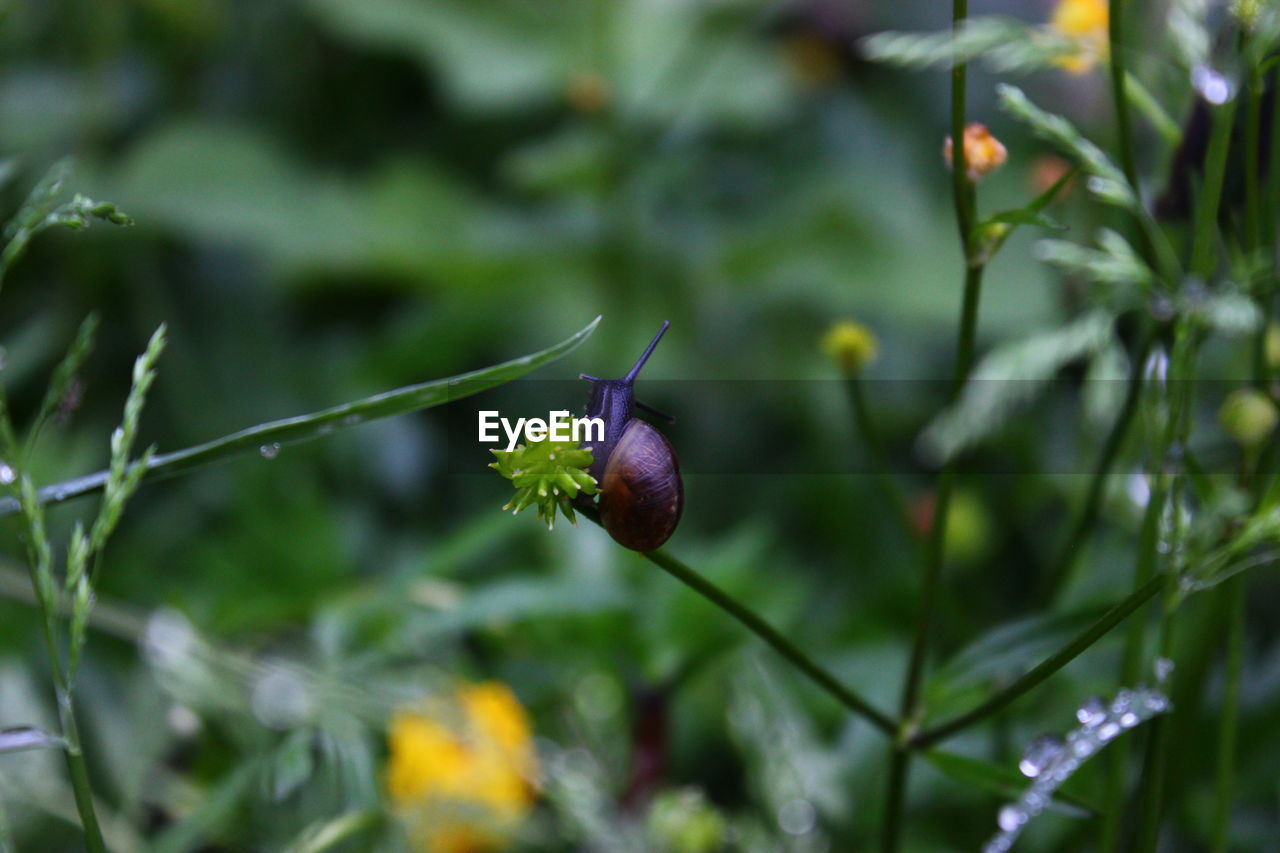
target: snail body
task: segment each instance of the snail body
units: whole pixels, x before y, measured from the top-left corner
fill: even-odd
[[[604,379],[581,375],[593,384],[586,415],[601,418],[604,423],[603,440],[583,446],[592,450],[593,458],[589,471],[599,484],[598,508],[602,525],[615,541],[629,549],[645,552],[659,548],[674,531],[680,519],[683,506],[683,487],[676,453],[665,436],[649,423],[634,416],[636,407],[670,419],[634,399],[634,383],[639,372],[670,324],[666,321],[628,374],[620,379]]]

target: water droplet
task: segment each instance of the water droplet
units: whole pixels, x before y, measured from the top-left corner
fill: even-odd
[[[1144,372],[1147,378],[1162,384],[1166,381],[1168,372],[1169,360],[1167,353],[1161,349],[1152,353],[1149,357],[1145,366]]]
[[[1131,501],[1139,508],[1145,508],[1149,502],[1151,494],[1150,484],[1146,476],[1142,473],[1134,473],[1128,478],[1126,491]]]
[[[1124,728],[1131,728],[1137,725],[1140,721],[1138,715],[1131,711],[1121,715],[1119,719],[1119,724]]]
[[[1052,735],[1041,735],[1033,740],[1027,745],[1019,765],[1019,769],[1022,774],[1030,778],[1035,778],[1051,763],[1061,754],[1063,746],[1061,739]]]
[[[1106,716],[1106,708],[1101,698],[1095,696],[1088,699],[1077,709],[1076,716],[1078,721],[1087,728],[1092,728],[1102,723]]]
[[[0,462],[0,484],[8,485],[12,483],[16,480],[16,473],[14,469],[6,463]]]
[[[363,420],[362,416],[354,414],[343,417],[340,424],[345,427],[349,427],[360,424]]]
[[[1205,65],[1201,65],[1194,68],[1191,73],[1191,81],[1193,86],[1205,100],[1214,105],[1221,105],[1230,99],[1232,95],[1232,86],[1230,82],[1224,75]]]
[[[1102,741],[1109,741],[1114,738],[1120,733],[1121,729],[1120,725],[1113,721],[1107,721],[1100,726],[1098,730],[1098,738]]]
[[[191,624],[183,614],[174,609],[163,609],[156,612],[148,621],[144,630],[143,645],[144,653],[152,665],[162,668],[175,668],[183,664],[196,647],[197,639]]]
[[[1130,710],[1133,701],[1131,692],[1125,689],[1121,689],[1111,703],[1110,710],[1112,716],[1118,716]]]
[[[1086,182],[1088,190],[1095,194],[1102,194],[1108,185],[1106,180],[1098,176],[1091,176]]]
[[[275,459],[278,455],[282,446],[276,442],[260,445],[259,452],[264,459],[271,460]]]
[[[1173,671],[1175,666],[1173,661],[1164,657],[1157,657],[1154,662],[1153,667],[1155,677],[1158,683],[1163,684],[1167,682]]]
[[[811,803],[807,799],[798,798],[789,801],[781,806],[778,811],[778,822],[781,829],[789,835],[805,835],[812,831],[816,823],[816,811]]]
[[[1018,829],[1027,819],[1025,812],[1016,805],[1010,804],[1002,807],[999,811],[997,817],[997,823],[1001,830],[1005,832],[1012,832]]]
[[[199,732],[202,724],[198,715],[191,709],[185,705],[176,702],[168,709],[167,720],[170,729],[177,736],[187,738],[192,737]]]

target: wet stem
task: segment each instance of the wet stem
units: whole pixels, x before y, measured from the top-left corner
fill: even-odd
[[[884,819],[882,827],[882,851],[895,853],[900,847],[907,786],[912,756],[912,739],[922,713],[920,694],[945,554],[947,522],[957,470],[955,458],[945,464],[938,477],[933,520],[924,552],[924,572],[917,622],[899,707],[898,735],[890,749]],[[974,246],[973,233],[977,219],[974,186],[969,179],[964,140],[966,109],[967,63],[955,62],[951,74],[952,191],[957,225],[965,264],[963,298],[953,377],[953,398],[963,389],[973,362],[984,264]],[[968,15],[968,0],[952,0],[952,32],[963,27]]]

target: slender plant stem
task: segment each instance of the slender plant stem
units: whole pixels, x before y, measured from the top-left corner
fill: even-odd
[[[1230,820],[1236,763],[1240,689],[1243,668],[1248,575],[1243,573],[1225,581],[1222,591],[1227,621],[1224,700],[1220,716],[1216,764],[1215,809],[1213,831],[1213,853],[1227,853],[1230,841]],[[1260,186],[1260,141],[1263,80],[1255,63],[1248,71],[1244,150],[1245,188],[1245,248],[1251,260],[1257,258],[1263,246]],[[1269,373],[1265,349],[1267,324],[1263,323],[1255,338],[1254,382],[1260,387],[1265,387]],[[1266,268],[1267,275],[1257,299],[1264,317],[1269,317],[1270,290],[1274,285],[1274,258],[1268,256]],[[1240,479],[1249,480],[1248,468],[1243,468]],[[1242,54],[1246,46],[1242,37]]]
[[[844,685],[834,676],[788,640],[760,616],[686,564],[661,550],[656,550],[642,555],[647,559],[692,589],[736,619],[773,648],[799,670],[852,711],[866,719],[882,732],[891,735],[896,731],[895,722],[865,699]]]
[[[1260,137],[1261,132],[1262,92],[1263,82],[1256,66],[1250,69],[1247,76],[1244,147],[1244,167],[1245,237],[1247,250],[1253,254],[1262,246],[1261,227]]]
[[[1235,769],[1239,703],[1244,654],[1244,636],[1246,593],[1246,574],[1241,574],[1223,583],[1227,604],[1228,627],[1226,669],[1226,686],[1219,726],[1216,768],[1217,777],[1215,810],[1213,832],[1213,853],[1228,853],[1230,837],[1230,819]]]
[[[1215,244],[1218,238],[1218,214],[1225,175],[1227,157],[1235,111],[1235,101],[1231,100],[1213,110],[1211,135],[1206,155],[1204,179],[1199,200],[1195,213],[1194,229],[1190,268],[1194,274],[1207,278],[1213,273],[1216,262]]]
[[[1165,779],[1172,732],[1171,727],[1172,720],[1169,715],[1162,715],[1155,720],[1148,745],[1146,765],[1143,776],[1143,806],[1137,837],[1133,849],[1139,853],[1157,853],[1165,799]],[[1173,652],[1174,618],[1176,607],[1178,577],[1176,571],[1167,569],[1159,579],[1165,588],[1165,610],[1161,622],[1159,656],[1169,659]]]
[[[891,748],[887,777],[887,790],[881,840],[883,853],[896,853],[900,846],[911,759],[910,741],[921,716],[920,695],[945,553],[947,524],[957,468],[954,456],[940,471],[935,493],[934,514],[924,552],[924,571],[917,621],[899,707],[897,738]],[[966,121],[967,63],[954,62],[951,73],[952,192],[957,226],[965,265],[963,298],[953,377],[953,397],[959,394],[969,374],[974,357],[978,314],[984,265],[974,248],[973,231],[977,219],[974,186],[969,177],[964,141]],[[952,29],[955,34],[964,26],[968,15],[968,0],[952,0]]]
[[[867,401],[863,379],[851,376],[845,383],[857,427],[870,453],[877,483],[896,520],[909,540],[916,541],[917,537],[906,499],[899,485],[893,478],[882,438]]]
[[[1092,625],[1049,657],[1011,684],[972,710],[922,732],[910,739],[909,744],[916,749],[927,748],[995,715],[1017,699],[1037,686],[1076,658],[1128,617],[1163,588],[1165,581],[1163,577],[1153,577],[1130,593],[1127,597],[1109,610]]]
[[[60,688],[58,694],[59,713],[62,734],[67,743],[64,753],[74,797],[84,833],[86,847],[90,853],[108,853],[93,803],[92,789],[82,748],[70,691]]]
[[[868,720],[876,728],[891,737],[897,730],[895,722],[860,695],[845,686],[833,675],[797,647],[766,621],[752,610],[683,562],[660,549],[641,555],[733,617],[772,647],[799,670],[852,711]],[[577,508],[586,517],[600,525],[599,514],[593,507],[585,506]]]
[[[195,469],[246,452],[258,452],[263,448],[307,441],[373,420],[445,404],[489,389],[522,376],[569,353],[585,340],[601,322],[598,317],[577,333],[547,349],[496,365],[456,376],[403,387],[315,412],[264,423],[191,447],[152,456],[147,464],[143,480],[169,476]],[[102,490],[108,481],[109,471],[105,470],[40,488],[36,497],[40,504],[58,503]],[[20,507],[14,497],[1,497],[0,517],[16,513]],[[133,461],[129,469],[142,463]]]
[[[1120,835],[1125,809],[1125,779],[1131,747],[1129,738],[1121,738],[1106,753],[1105,805],[1099,845],[1099,853],[1112,853],[1119,849]],[[1135,570],[1135,583],[1141,585],[1149,582],[1155,575],[1157,563],[1157,548],[1165,497],[1162,490],[1162,478],[1156,478],[1144,515]],[[1144,648],[1145,625],[1143,619],[1136,617],[1128,623],[1118,682],[1128,686],[1137,682]]]
[[[46,646],[59,716],[60,732],[65,742],[64,754],[76,807],[79,814],[86,847],[89,853],[107,853],[93,802],[93,795],[75,716],[71,687],[64,669],[58,645],[57,602],[49,600],[46,590],[50,587],[41,580],[41,571],[52,571],[34,552],[28,562],[30,582],[41,618],[43,638]],[[28,525],[27,536],[33,542],[44,534],[30,518],[26,518]]]
[[[1051,602],[1070,579],[1073,570],[1099,518],[1107,482],[1138,408],[1146,363],[1152,341],[1149,334],[1138,347],[1131,365],[1126,394],[1122,406],[1108,434],[1091,476],[1084,504],[1058,557],[1042,585],[1042,601]]]
[[[1129,107],[1129,98],[1126,90],[1125,49],[1123,38],[1123,26],[1124,0],[1110,0],[1108,27],[1110,80],[1116,116],[1119,157],[1122,169],[1131,187],[1137,192],[1139,188]]]

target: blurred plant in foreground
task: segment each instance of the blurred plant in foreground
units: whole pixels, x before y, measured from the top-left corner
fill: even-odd
[[[459,685],[450,700],[435,700],[420,706],[405,706],[393,713],[388,736],[390,754],[386,773],[387,793],[405,822],[413,848],[431,853],[476,853],[504,848],[533,804],[536,794],[537,762],[532,745],[530,726],[524,710],[508,686],[497,682]]]

